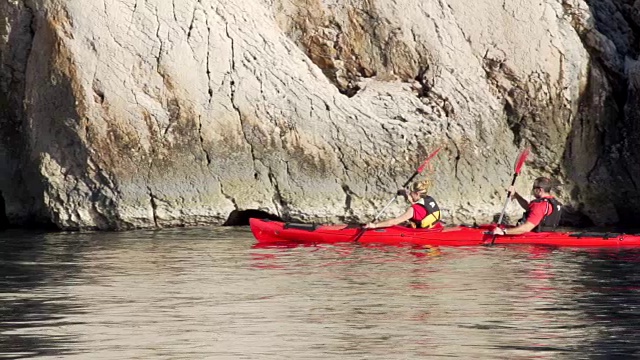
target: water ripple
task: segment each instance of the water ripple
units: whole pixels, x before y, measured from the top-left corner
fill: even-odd
[[[427,248],[362,246],[358,244],[257,248],[247,228],[204,228],[116,233],[63,233],[43,234],[8,232],[0,240],[0,358],[72,358],[112,359],[131,358],[188,359],[200,358],[221,359],[405,359],[410,358],[539,359],[635,357],[640,351],[635,335],[640,329],[640,251],[594,251],[529,247]]]

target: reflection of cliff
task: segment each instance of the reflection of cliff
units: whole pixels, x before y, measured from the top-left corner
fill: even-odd
[[[498,209],[517,149],[531,145],[536,156],[523,175],[522,184],[541,174],[554,176],[567,183],[560,196],[595,222],[627,221],[640,207],[635,190],[640,166],[631,160],[636,155],[635,102],[635,8],[607,0],[517,3],[494,0],[441,2],[410,0],[402,3],[386,0],[339,3],[309,0],[236,2],[228,0],[147,1],[143,7],[133,0],[106,0],[102,4],[77,0],[0,3],[0,135],[0,189],[5,197],[7,217],[15,223],[50,221],[63,228],[118,229],[222,223],[232,211],[259,209],[286,219],[352,221],[371,216],[386,198],[384,192],[398,185],[431,149],[440,146],[435,193],[457,222],[487,221]],[[622,191],[619,196],[606,189],[611,177]],[[597,217],[593,212],[611,201]]]
[[[634,358],[640,354],[640,345],[637,340],[637,335],[640,328],[640,279],[640,254],[636,251],[627,251],[623,252],[593,252],[590,256],[591,261],[587,262],[582,266],[581,276],[576,282],[585,289],[584,294],[575,300],[575,305],[584,315],[586,319],[590,324],[590,330],[599,335],[585,345],[585,349],[593,354],[610,354],[609,358]]]
[[[43,289],[49,287],[53,288],[62,286],[65,282],[73,279],[78,274],[78,267],[70,264],[75,262],[77,246],[69,251],[64,251],[62,245],[57,254],[47,243],[45,235],[11,232],[5,233],[0,246],[0,309],[0,334],[0,357],[15,358],[16,354],[27,357],[40,356],[60,357],[67,353],[74,339],[63,336],[50,336],[42,332],[29,330],[47,326],[64,326],[69,324],[65,317],[78,311],[71,303],[72,297],[62,292],[47,292]]]

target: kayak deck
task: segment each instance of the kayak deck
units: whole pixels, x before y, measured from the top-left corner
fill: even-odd
[[[250,223],[251,231],[259,243],[304,243],[308,244],[321,243],[328,244],[337,243],[352,242],[357,238],[358,243],[367,244],[437,246],[476,246],[490,243],[493,237],[491,231],[495,225],[482,225],[473,227],[459,226],[436,229],[415,229],[399,226],[375,229],[367,229],[359,238],[358,236],[363,229],[359,226],[347,225],[325,225],[290,223],[257,219],[251,218]],[[564,247],[640,247],[640,236],[617,233],[562,232],[532,232],[520,235],[496,236],[494,244],[518,244],[541,245]]]

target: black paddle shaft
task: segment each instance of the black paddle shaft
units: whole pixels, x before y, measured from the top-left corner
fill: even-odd
[[[507,191],[507,197],[497,224],[498,225],[500,225],[502,222],[506,209],[506,207],[511,196],[512,195],[510,191],[508,189]],[[512,188],[515,184],[518,174],[516,173],[514,173],[511,184],[511,186]]]
[[[402,187],[403,189],[407,188],[407,187],[412,181],[412,180],[420,173],[416,171],[404,184]]]

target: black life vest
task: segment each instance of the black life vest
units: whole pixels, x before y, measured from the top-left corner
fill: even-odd
[[[414,203],[425,208],[428,214],[421,220],[410,219],[411,225],[414,228],[431,228],[435,226],[440,220],[441,216],[439,207],[436,202],[434,198],[430,196],[426,196]]]
[[[550,197],[552,198],[542,198],[533,200],[529,203],[534,203],[545,202],[547,207],[545,210],[545,214],[540,223],[531,231],[538,232],[554,231],[560,223],[562,209],[562,205],[557,199]],[[529,215],[529,210],[524,215],[523,219],[525,222]]]

